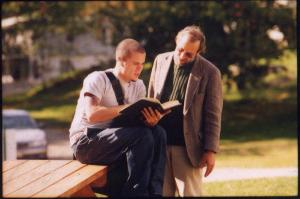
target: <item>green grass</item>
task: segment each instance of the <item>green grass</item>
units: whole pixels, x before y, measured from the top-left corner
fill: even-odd
[[[73,71],[63,74],[57,78],[35,87],[24,93],[6,97],[3,100],[3,109],[12,108],[18,108],[28,110],[33,118],[35,118],[38,122],[42,122],[47,127],[52,127],[69,128],[72,119],[75,112],[76,105],[79,95],[80,90],[82,86],[83,80],[90,72],[97,70],[102,70],[109,67],[104,66],[102,67],[94,67],[87,70],[81,71]],[[149,67],[149,63],[147,63],[145,68],[141,75],[141,78],[144,79],[146,86],[149,79],[151,71]]]
[[[105,197],[106,199],[108,196],[103,194],[97,193],[95,193],[96,197],[101,198]]]
[[[290,78],[292,79],[296,79],[297,75],[297,66],[296,51],[294,50],[286,50],[281,57],[278,58],[280,59],[273,59],[271,60],[271,64],[276,65],[281,65],[285,67],[286,67],[287,71],[284,75],[286,75]]]
[[[298,196],[298,182],[297,177],[277,177],[275,178],[267,178],[269,179],[264,178],[244,180],[237,180],[217,182],[209,182],[203,184],[203,196],[222,196],[220,197],[227,196],[285,196]],[[108,196],[96,193],[96,197],[106,197]]]
[[[279,138],[297,139],[297,103],[295,99],[289,99],[278,102],[274,102],[265,100],[244,100],[231,102],[225,101],[224,104],[224,110],[222,116],[222,129],[221,138],[227,140],[233,140],[237,142],[242,142],[252,140],[267,140]]]
[[[33,117],[40,122],[44,123],[47,126],[52,127],[50,126],[55,127],[68,128],[68,126],[70,123],[71,118],[73,118],[75,107],[75,105],[74,104],[71,104],[67,105],[62,105],[54,106],[56,105],[50,106],[36,110],[33,110],[30,112]]]
[[[35,87],[25,93],[7,97],[3,99],[3,108],[17,108],[24,109],[28,110],[33,117],[38,121],[46,124],[46,127],[51,126],[66,128],[70,125],[75,109],[80,90],[85,76],[92,71],[100,69],[98,68],[92,68],[85,71],[75,71],[65,74],[64,74],[56,79]]]
[[[298,196],[298,182],[297,177],[277,177],[275,178],[269,178],[267,179],[263,178],[251,180],[238,180],[234,181],[216,182],[210,182],[203,185],[204,192],[204,196]]]
[[[297,156],[298,154],[297,143],[297,139],[288,139],[279,138],[275,139],[259,141],[249,141],[240,143],[234,140],[221,140],[220,149],[220,153],[216,157],[216,168],[225,167],[233,167],[256,168],[256,167],[263,168],[291,167],[298,167],[298,160]]]
[[[277,59],[271,59],[269,64],[272,66],[279,66],[285,68],[285,71],[275,72],[271,73],[271,72],[261,79],[261,82],[264,88],[262,89],[255,89],[240,91],[237,90],[237,86],[233,82],[231,90],[229,90],[225,83],[223,89],[225,93],[225,100],[236,101],[246,99],[271,99],[276,101],[286,99],[290,97],[296,97],[297,81],[297,54],[295,50],[285,50],[282,56]],[[259,64],[265,64],[267,63],[266,59],[259,60]],[[227,77],[226,74],[223,78],[223,81],[226,83]]]
[[[230,91],[224,91],[224,105],[222,117],[222,124],[220,152],[217,156],[217,166],[224,167],[228,166],[241,167],[276,167],[297,166],[297,95],[295,58],[296,54],[288,50],[283,57],[279,59],[278,63],[274,59],[274,64],[279,64],[287,65],[288,70],[286,74],[277,74],[275,80],[287,75],[295,75],[285,85],[240,91],[235,88]],[[74,114],[77,101],[84,77],[92,71],[104,69],[97,67],[84,71],[75,71],[65,74],[54,80],[38,86],[25,93],[3,98],[3,108],[19,108],[28,110],[33,117],[44,124],[45,127],[51,127],[68,129]],[[144,79],[146,86],[149,79],[150,73],[150,66],[148,62],[146,65],[141,78]]]
[[[220,148],[220,153],[218,154],[216,163],[218,167],[298,167],[297,130],[297,113],[296,88],[293,86],[286,88],[277,88],[271,89],[263,95],[256,95],[246,97],[239,100],[224,100],[224,109],[222,117],[222,126]],[[263,93],[263,89],[259,90],[252,90],[252,93]],[[279,96],[285,94],[285,98]]]

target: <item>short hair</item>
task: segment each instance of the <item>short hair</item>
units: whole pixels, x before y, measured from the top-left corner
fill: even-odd
[[[117,45],[116,50],[116,60],[119,61],[123,60],[131,56],[132,52],[137,52],[144,53],[146,52],[143,46],[137,41],[133,39],[129,38],[123,40]]]
[[[180,39],[183,35],[188,34],[190,35],[190,40],[191,42],[200,41],[199,51],[199,55],[200,53],[204,53],[206,50],[206,39],[204,34],[200,28],[201,27],[194,25],[190,25],[192,26],[188,26],[178,32],[175,39],[176,44],[179,38]]]

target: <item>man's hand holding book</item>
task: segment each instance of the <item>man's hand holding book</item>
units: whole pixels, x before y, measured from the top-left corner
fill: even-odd
[[[144,122],[147,126],[155,126],[160,120],[162,118],[166,115],[171,112],[171,109],[167,110],[168,111],[161,112],[156,109],[152,109],[151,107],[147,107],[142,110],[142,113],[145,119]]]

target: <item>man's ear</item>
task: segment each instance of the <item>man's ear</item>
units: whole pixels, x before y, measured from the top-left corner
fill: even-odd
[[[122,68],[123,67],[125,66],[127,62],[127,58],[123,58],[121,61]]]
[[[121,67],[124,67],[126,63],[126,61],[124,60],[122,61],[121,62]]]
[[[119,65],[123,67],[126,61],[124,58],[122,58],[119,57],[118,56],[117,61],[121,64]]]

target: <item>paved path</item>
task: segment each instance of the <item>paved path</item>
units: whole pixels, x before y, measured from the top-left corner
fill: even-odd
[[[69,145],[69,134],[68,129],[64,129],[46,128],[48,129],[44,129],[47,135],[47,139],[48,143],[47,148],[47,155],[48,159],[72,159],[72,151]]]
[[[286,167],[288,168],[252,168],[254,169],[246,168],[215,168],[213,172],[207,177],[202,179],[205,182],[223,181],[230,180],[236,180],[247,179],[260,178],[281,177],[287,177],[298,176],[298,168],[290,167]]]

